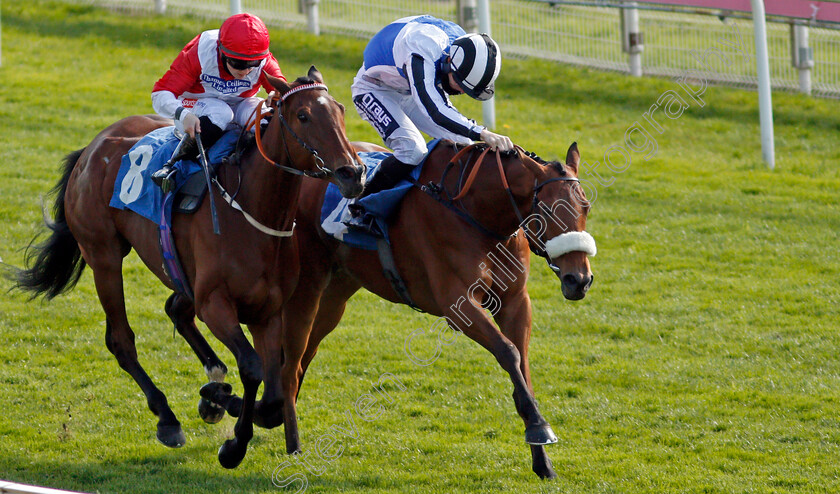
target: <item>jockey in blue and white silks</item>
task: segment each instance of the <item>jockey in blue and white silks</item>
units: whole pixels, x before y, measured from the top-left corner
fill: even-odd
[[[377,130],[386,145],[393,150],[394,155],[383,161],[379,170],[366,186],[364,196],[393,186],[423,159],[428,150],[421,130],[433,138],[441,138],[467,144],[475,140],[483,140],[493,148],[505,151],[514,148],[509,137],[496,134],[464,116],[451,103],[448,96],[464,93],[483,102],[494,95],[494,82],[500,72],[501,58],[498,46],[487,34],[468,34],[457,24],[427,15],[401,18],[386,26],[370,40],[364,51],[364,63],[355,78],[352,87],[352,96],[359,114]]]

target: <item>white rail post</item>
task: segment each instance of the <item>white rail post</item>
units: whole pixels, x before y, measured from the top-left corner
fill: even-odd
[[[478,8],[478,23],[479,31],[492,36],[491,31],[489,0],[478,0],[477,4]],[[483,117],[483,125],[489,129],[495,129],[495,102],[494,97],[482,103]]]
[[[457,0],[457,4],[458,24],[468,33],[476,32],[478,30],[477,11],[476,0]]]
[[[242,11],[241,0],[230,0],[230,14],[233,15],[237,14],[242,13]]]
[[[319,10],[318,8],[319,0],[306,0],[305,3],[307,22],[307,27],[309,32],[315,35],[320,35],[319,18]]]
[[[642,67],[641,54],[644,48],[643,41],[643,36],[639,29],[639,14],[636,2],[628,2],[628,8],[621,8],[621,24],[622,46],[623,51],[628,54],[628,61],[631,75],[639,77],[643,75]]]
[[[775,165],[774,136],[770,79],[767,44],[765,12],[763,0],[751,0],[754,25],[754,34],[756,49],[758,85],[762,155],[769,169],[774,169]]]
[[[155,0],[155,10],[156,14],[162,15],[165,14],[167,6],[166,0]]]
[[[805,94],[810,95],[812,91],[811,74],[811,70],[814,66],[813,54],[809,44],[809,30],[807,25],[799,24],[791,24],[791,49],[792,65],[799,70],[799,75],[800,91]]]

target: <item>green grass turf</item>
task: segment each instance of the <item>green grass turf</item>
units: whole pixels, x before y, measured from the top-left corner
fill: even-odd
[[[407,389],[389,388],[392,399],[373,422],[354,417],[355,437],[340,440],[341,455],[330,463],[316,458],[308,469],[297,461],[276,472],[280,481],[296,474],[308,480],[307,492],[771,493],[840,491],[840,368],[838,353],[840,190],[840,103],[787,94],[774,94],[777,169],[769,172],[761,161],[756,93],[709,87],[701,108],[682,93],[690,107],[676,119],[660,118],[656,155],[647,161],[637,152],[624,172],[609,172],[602,158],[667,90],[681,91],[675,82],[575,69],[546,62],[505,60],[497,96],[498,131],[545,158],[562,158],[570,142],[578,141],[584,159],[612,184],[599,184],[591,172],[585,176],[598,194],[587,225],[600,251],[592,261],[595,283],[584,301],[564,301],[557,280],[544,264],[535,260],[529,286],[535,307],[531,359],[536,395],[560,442],[548,449],[560,478],[541,482],[532,474],[522,426],[510,397],[511,383],[490,354],[462,336],[430,367],[415,366],[402,351],[410,330],[431,325],[434,320],[362,292],[354,298],[340,327],[324,343],[305,381],[298,408],[303,444],[312,461],[317,438],[345,424],[353,405],[385,372],[394,374]],[[128,309],[143,365],[168,397],[188,436],[186,447],[169,451],[154,440],[155,421],[137,387],[104,346],[104,321],[88,270],[74,291],[49,303],[29,301],[2,279],[0,303],[0,479],[91,492],[283,492],[271,482],[272,472],[287,461],[282,430],[258,430],[245,461],[237,470],[224,471],[216,461],[216,448],[232,434],[233,419],[206,426],[194,411],[204,374],[187,345],[174,333],[162,310],[166,292],[132,253],[125,266]],[[24,247],[41,227],[41,199],[58,179],[60,158],[87,143],[101,128],[126,115],[151,112],[149,90],[187,40],[218,22],[186,18],[128,17],[88,7],[37,0],[2,3],[3,50],[0,77],[0,259],[21,267]],[[313,62],[323,72],[333,94],[348,106],[347,127],[351,139],[376,141],[376,134],[353,112],[348,88],[360,62],[364,41],[272,29],[272,48],[287,76],[303,75]],[[459,98],[454,101],[465,114],[480,117],[480,105]],[[218,353],[233,369],[233,357],[213,340]],[[235,369],[228,380],[241,390]]]

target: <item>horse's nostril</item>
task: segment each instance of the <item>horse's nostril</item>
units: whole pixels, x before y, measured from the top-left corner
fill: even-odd
[[[341,180],[348,180],[353,179],[356,175],[354,171],[351,167],[347,166],[343,166],[335,171],[335,175]]]
[[[578,277],[573,274],[567,274],[562,277],[562,283],[570,287],[575,287],[577,286],[579,282]]]

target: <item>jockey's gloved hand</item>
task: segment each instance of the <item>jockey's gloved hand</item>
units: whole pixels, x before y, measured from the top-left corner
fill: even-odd
[[[480,137],[491,149],[501,151],[503,152],[512,150],[514,146],[510,138],[505,136],[494,133],[485,128],[485,129],[481,131]]]
[[[196,132],[201,132],[200,122],[198,117],[191,112],[185,109],[184,109],[176,114],[175,123],[176,129],[181,132],[184,132],[194,138]]]

